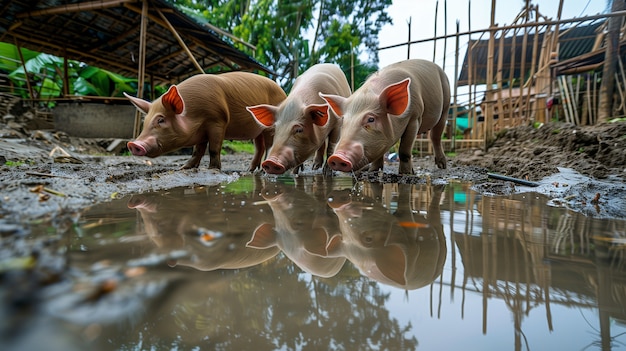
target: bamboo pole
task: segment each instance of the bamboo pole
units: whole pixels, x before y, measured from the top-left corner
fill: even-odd
[[[522,44],[522,52],[521,56],[522,58],[521,63],[520,76],[520,85],[518,101],[519,101],[519,105],[518,111],[523,112],[521,111],[525,111],[526,107],[524,104],[524,87],[526,80],[526,55],[528,40],[528,27],[524,27],[523,31]],[[528,24],[529,14],[529,1],[527,0],[526,2],[524,22],[526,24]],[[519,115],[515,118],[522,118]]]
[[[468,126],[473,127],[470,131],[470,138],[476,138],[477,131],[476,106],[477,108],[475,99],[472,99],[472,89],[473,77],[471,68],[473,61],[472,56],[472,52],[471,37],[469,37],[468,40],[469,45],[467,50],[468,64],[467,70],[468,74],[468,106],[470,107],[468,117]],[[471,29],[471,0],[468,0],[468,29]]]
[[[35,99],[35,98],[32,86],[30,80],[29,76],[29,72],[26,66],[26,63],[20,46],[18,40],[14,36],[14,41],[18,54],[20,58],[20,61],[24,70],[24,72],[27,88],[31,99]]]
[[[542,22],[543,25],[547,25],[564,24],[584,22],[594,20],[615,17],[621,17],[626,16],[626,11],[618,11],[614,12],[580,17],[576,17],[564,20],[555,20]],[[411,41],[410,44],[416,44],[435,40],[439,40],[456,36],[456,34],[450,34],[448,35],[428,38]],[[530,23],[504,26],[499,27],[499,29],[510,29],[530,27],[537,25],[533,22]],[[462,36],[486,32],[492,31],[488,27],[487,29],[473,30],[460,33],[459,35]],[[378,50],[384,50],[406,45],[406,43],[400,43],[378,48]]]
[[[455,153],[456,147],[455,139],[456,131],[457,113],[458,113],[457,109],[458,99],[457,95],[458,93],[458,77],[459,45],[459,38],[457,35],[455,43],[455,66],[454,87],[453,110],[451,144],[451,151]],[[460,24],[457,18],[456,24],[456,28],[457,34],[460,30]],[[469,115],[468,117],[468,129],[469,127]]]
[[[498,56],[496,74],[496,85],[497,83],[496,99],[497,103],[496,103],[499,119],[500,128],[504,127],[505,114],[504,107],[502,101],[502,85],[503,73],[502,75],[503,68],[504,46],[505,32],[503,29],[500,33],[500,36],[498,46]]]
[[[623,104],[624,98],[624,92],[621,85],[619,81],[619,76],[616,72],[615,74],[615,85],[617,86],[619,95],[620,97],[620,105],[614,110],[617,112],[624,108],[623,107],[624,103]]]
[[[67,56],[67,52],[65,50],[63,57],[63,97],[67,97],[70,93],[69,88],[69,68]]]
[[[435,39],[437,36],[437,24],[438,20],[437,16],[438,12],[438,7],[439,1],[437,0],[436,3],[435,9],[434,24],[434,31]],[[437,40],[433,40],[433,57],[432,61],[435,62],[436,54],[436,50]]]
[[[140,27],[139,59],[138,74],[138,93],[137,97],[143,98],[144,89],[145,73],[146,44],[148,17],[148,7],[149,5],[148,0],[142,0],[142,11]],[[136,110],[134,122],[133,138],[137,138],[141,130],[141,125],[142,115],[140,111]]]
[[[592,98],[591,79],[591,75],[588,71],[586,74],[586,100],[588,119],[586,122],[589,125],[593,125],[593,119]]]
[[[174,36],[179,44],[185,51],[194,65],[199,71],[201,73],[205,73],[203,69],[197,61],[192,53],[178,33],[171,23],[167,19],[160,9],[157,8],[156,10],[167,27]]]
[[[580,124],[578,116],[578,112],[577,105],[578,107],[577,99],[577,95],[575,95],[575,91],[574,91],[571,78],[567,79],[566,80],[566,87],[568,90],[568,92],[571,110],[572,115],[575,125],[579,125]]]
[[[492,0],[491,5],[490,34],[488,44],[487,71],[486,84],[488,93],[492,91],[493,75],[493,62],[496,27],[495,18],[496,0]],[[483,111],[485,119],[485,150],[487,150],[489,145],[493,139],[493,118],[491,105]]]
[[[507,102],[509,118],[513,118],[513,112],[514,108],[513,99],[513,89],[515,73],[516,53],[516,48],[517,30],[514,28],[511,43],[510,54],[511,60],[510,58],[509,82],[509,88],[508,86],[509,93],[509,98]]]
[[[444,0],[444,35],[446,38],[444,39],[443,54],[443,60],[442,65],[445,70],[446,63],[447,51],[447,0]]]
[[[539,30],[538,21],[536,26],[535,31],[532,50],[532,56],[531,67],[528,81],[527,86],[528,92],[526,96],[526,103],[525,105],[529,107],[526,111],[530,111],[530,116],[525,112],[525,118],[524,122],[529,121],[531,116],[533,115],[532,111],[535,111],[530,109],[531,105],[530,101],[532,93],[532,88],[535,82],[534,80],[536,68],[537,55],[539,38]],[[538,4],[535,7],[536,14],[536,18],[539,18]],[[535,97],[535,108],[537,108],[537,101]],[[535,95],[536,97],[537,91],[535,88]]]
[[[410,59],[410,52],[411,44],[410,46],[411,36],[411,29],[412,19],[413,18],[409,17],[408,26],[408,36],[407,53],[407,60]],[[354,91],[353,89],[352,91]]]

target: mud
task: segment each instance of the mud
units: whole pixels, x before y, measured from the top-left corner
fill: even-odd
[[[626,122],[587,127],[555,123],[536,128],[524,127],[501,131],[486,153],[483,148],[464,150],[449,158],[447,170],[437,169],[431,156],[414,156],[415,175],[397,175],[397,162],[386,162],[384,172],[348,174],[336,172],[336,175],[377,182],[421,183],[431,182],[444,184],[451,181],[473,182],[475,189],[481,193],[499,195],[522,191],[536,191],[549,195],[557,203],[592,216],[626,218]],[[13,224],[76,213],[87,206],[129,194],[183,186],[208,185],[237,179],[246,170],[253,155],[241,153],[223,155],[221,172],[208,169],[208,160],[204,160],[198,170],[180,170],[189,155],[164,156],[152,159],[120,155],[125,152],[123,140],[85,139],[70,137],[63,133],[50,130],[28,130],[21,124],[12,122],[0,127],[0,191],[2,195],[0,206],[0,231],[6,231]],[[490,172],[536,182],[540,185],[535,188],[488,178]],[[311,161],[307,161],[303,175],[310,174]]]

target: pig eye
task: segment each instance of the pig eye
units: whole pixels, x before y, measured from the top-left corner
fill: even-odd
[[[298,125],[297,125],[295,126],[294,126],[292,131],[293,131],[294,134],[298,134],[303,133],[303,127]]]
[[[373,123],[375,122],[375,118],[371,116],[369,118],[368,116],[367,123]]]
[[[161,125],[165,124],[165,118],[161,117],[160,116],[157,120],[157,122],[160,126]]]

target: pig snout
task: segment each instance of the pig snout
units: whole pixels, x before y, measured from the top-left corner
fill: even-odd
[[[262,163],[262,168],[269,174],[283,174],[286,170],[286,168],[278,159],[274,158],[269,158]]]
[[[353,165],[352,163],[345,155],[336,153],[330,156],[327,161],[329,165],[333,170],[345,172],[351,172],[353,169]]]
[[[147,154],[147,150],[144,146],[137,142],[131,141],[127,142],[127,147],[131,152],[134,156],[144,156]]]

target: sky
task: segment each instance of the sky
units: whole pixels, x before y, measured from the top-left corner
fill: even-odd
[[[447,35],[456,33],[456,21],[459,21],[459,32],[469,31],[469,0],[393,0],[392,5],[388,7],[388,13],[393,20],[393,25],[385,25],[379,34],[379,48],[404,43],[408,40],[408,23],[411,19],[411,41],[431,38],[435,37],[435,14],[437,6],[437,31],[436,36],[444,36],[444,1],[447,8]],[[561,19],[567,19],[598,14],[606,12],[607,1],[599,0],[563,0],[563,7]],[[451,85],[454,81],[455,65],[455,37],[447,39],[445,54],[443,39],[436,41],[435,62],[441,66],[445,65],[444,69],[448,75]],[[496,3],[495,22],[500,26],[510,25],[525,7],[525,0],[498,0]],[[491,4],[493,0],[471,0],[471,30],[487,29],[490,24]],[[396,62],[407,59],[407,45],[379,51],[379,67],[383,67]],[[410,48],[410,59],[418,58],[433,60],[434,41],[412,44]],[[534,4],[539,4],[539,10],[540,14],[552,20],[557,20],[559,0],[530,0]],[[459,66],[463,63],[469,37],[467,35],[459,37]],[[479,34],[474,34],[471,39],[478,39]]]

